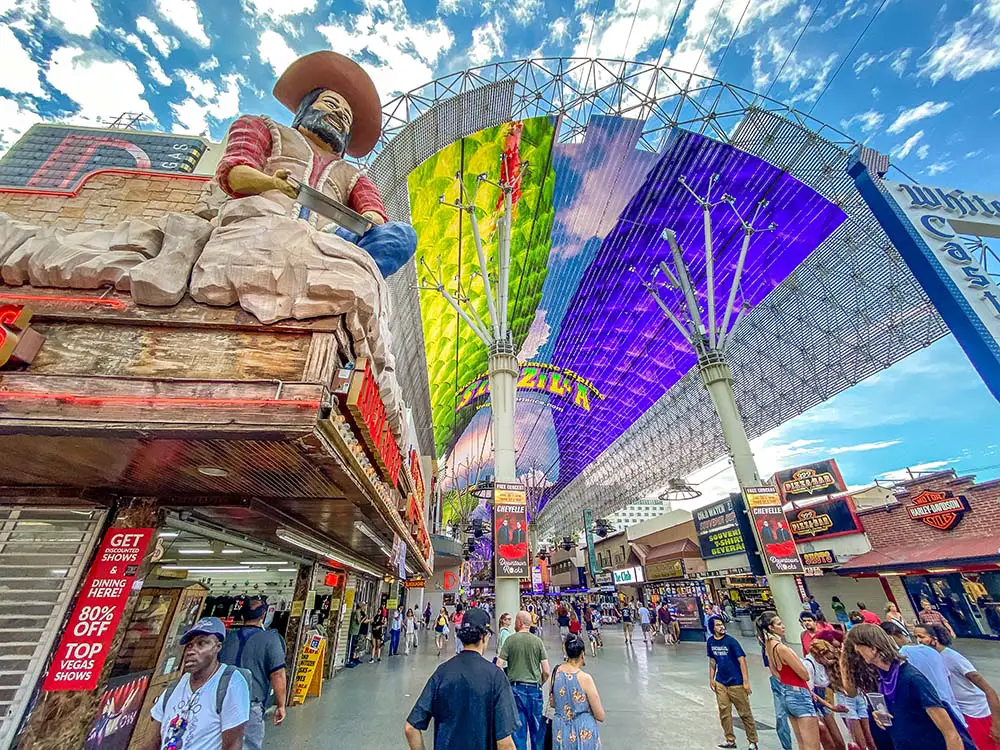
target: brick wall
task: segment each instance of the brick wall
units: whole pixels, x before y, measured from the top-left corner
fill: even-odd
[[[76,196],[52,196],[0,191],[0,212],[29,223],[45,226],[54,225],[68,229],[84,231],[114,225],[126,218],[141,218],[154,221],[167,212],[188,212],[194,208],[206,180],[165,176],[150,176],[135,174],[102,173],[92,177],[82,185]]]
[[[957,477],[952,470],[907,482],[896,490],[897,502],[884,509],[872,509],[858,512],[874,550],[904,544],[920,544],[940,542],[953,538],[958,546],[962,538],[981,537],[985,535],[1000,534],[1000,480],[976,484],[972,476]],[[932,490],[949,490],[956,495],[963,495],[968,499],[971,510],[952,531],[941,531],[909,517],[908,509],[914,496],[927,489]]]

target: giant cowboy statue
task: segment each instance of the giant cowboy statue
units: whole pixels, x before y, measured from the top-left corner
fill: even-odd
[[[373,150],[382,129],[379,96],[368,74],[354,61],[332,51],[318,51],[301,57],[290,65],[275,84],[273,95],[295,115],[290,127],[263,116],[243,115],[232,124],[216,175],[220,187],[231,197],[220,209],[218,223],[191,274],[191,294],[195,300],[210,304],[239,304],[265,322],[337,314],[353,316],[351,328],[360,326],[375,349],[388,314],[384,279],[399,269],[416,251],[416,236],[411,225],[388,221],[385,208],[374,182],[343,156],[361,157]]]

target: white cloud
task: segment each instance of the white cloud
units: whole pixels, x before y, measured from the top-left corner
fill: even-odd
[[[501,19],[498,17],[491,21],[474,28],[472,32],[472,44],[468,54],[469,60],[474,64],[484,64],[494,60],[503,54],[504,48],[504,25]]]
[[[860,75],[863,71],[877,62],[877,58],[867,52],[865,52],[858,57],[853,66],[854,71],[856,75]]]
[[[1000,35],[1000,3],[994,0],[974,4],[970,14],[954,23],[948,32],[938,37],[938,41],[921,56],[919,72],[935,82],[949,76],[957,81],[965,80],[979,73],[1000,68],[1000,45],[997,40]]]
[[[564,41],[568,35],[569,21],[565,18],[559,18],[550,23],[550,33],[549,40],[555,43],[560,43]]]
[[[316,0],[243,0],[243,6],[247,11],[273,20],[277,20],[314,11],[316,7]]]
[[[52,19],[61,23],[65,30],[71,34],[87,37],[99,26],[98,16],[91,0],[49,0],[49,12]]]
[[[439,0],[437,10],[438,15],[451,15],[456,14],[463,8],[461,0]]]
[[[199,69],[203,71],[211,71],[217,69],[219,66],[219,60],[214,56],[210,57],[210,58],[199,65]]]
[[[283,36],[274,30],[268,29],[261,34],[258,46],[262,59],[270,65],[276,76],[280,76],[298,56]]]
[[[37,113],[12,99],[0,96],[0,157],[4,154],[23,133],[33,124],[42,119]]]
[[[539,14],[542,9],[542,4],[541,0],[519,0],[510,7],[509,13],[514,22],[522,26],[526,26],[532,22]]]
[[[913,52],[913,48],[906,48],[893,54],[893,58],[890,67],[898,76],[902,76],[906,69]]]
[[[171,85],[172,79],[166,74],[159,61],[151,55],[143,41],[135,34],[122,35],[125,40],[139,51],[145,58],[150,74],[154,80],[164,86]],[[119,30],[120,35],[123,33]]]
[[[183,33],[201,46],[206,47],[210,46],[210,41],[205,31],[200,11],[195,0],[155,0],[155,7],[160,15]]]
[[[243,78],[238,74],[229,74],[221,77],[218,83],[202,78],[190,71],[179,71],[179,75],[184,82],[189,94],[188,98],[179,103],[171,103],[170,107],[174,116],[176,130],[184,133],[196,135],[211,135],[211,125],[210,118],[222,122],[235,117],[240,111],[239,91]]]
[[[137,112],[152,117],[150,107],[144,98],[145,88],[135,68],[124,60],[110,60],[97,57],[77,47],[67,46],[55,50],[48,65],[47,78],[50,84],[65,94],[77,104],[78,110],[72,121],[96,124],[125,112]]]
[[[848,119],[841,121],[841,126],[848,130],[856,125],[860,126],[862,132],[868,133],[879,127],[884,120],[884,115],[874,110],[870,110],[855,115]]]
[[[773,32],[755,41],[752,68],[755,86],[762,89],[770,87],[774,81],[774,77],[778,75],[777,81],[784,84],[792,95],[790,99],[791,103],[815,100],[826,86],[827,78],[831,72],[838,57],[834,52],[824,58],[818,57],[800,56],[799,49],[792,50],[791,43],[786,44]]]
[[[411,90],[433,79],[435,65],[444,53],[451,49],[454,43],[454,35],[440,19],[418,22],[411,20],[402,0],[363,0],[363,12],[347,18],[345,24],[331,23],[317,28],[333,48],[348,56],[357,57],[364,53],[375,59],[375,63],[368,62],[365,66],[384,101],[397,94]]]
[[[827,453],[831,455],[840,455],[845,453],[858,452],[866,452],[894,446],[899,444],[903,441],[896,439],[884,441],[869,442],[853,445],[836,447],[828,449]]]
[[[143,16],[136,19],[136,26],[139,32],[147,36],[159,53],[165,58],[175,49],[179,46],[178,40],[174,37],[162,33],[156,23],[148,17]]]
[[[539,308],[536,313],[531,325],[522,345],[521,351],[518,354],[518,360],[522,362],[532,360],[547,342],[551,332],[551,327],[546,321],[547,310]]]
[[[896,146],[891,150],[890,154],[895,158],[902,159],[907,157],[917,145],[924,135],[924,131],[920,130],[903,143]]]
[[[931,472],[941,470],[956,462],[961,459],[953,458],[951,459],[932,461],[916,464],[912,466],[885,472],[879,475],[878,479],[890,481],[905,481],[923,472]]]
[[[951,102],[937,102],[927,101],[917,106],[906,110],[899,114],[887,130],[888,133],[900,133],[912,124],[921,120],[938,115],[945,111],[951,107]]]
[[[917,150],[917,155],[920,160],[924,160],[928,157],[930,148],[929,144],[924,144],[919,146]]]
[[[927,171],[930,176],[934,176],[941,173],[949,171],[954,165],[954,161],[945,161],[932,164],[929,166]]]
[[[10,28],[5,25],[0,25],[0,50],[3,50],[0,68],[0,89],[6,89],[13,93],[29,94],[35,96],[44,96],[39,75],[39,66],[31,58],[28,52]]]

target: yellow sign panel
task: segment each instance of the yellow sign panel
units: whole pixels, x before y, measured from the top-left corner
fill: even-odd
[[[292,704],[295,705],[303,703],[308,695],[321,696],[323,665],[326,639],[318,634],[311,636],[303,645],[296,672],[293,691]]]
[[[292,602],[291,611],[291,617],[301,617],[303,613],[304,607],[304,600],[297,600]]]

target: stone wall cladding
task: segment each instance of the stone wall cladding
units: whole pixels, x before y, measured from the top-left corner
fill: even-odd
[[[57,226],[70,230],[83,231],[116,225],[124,219],[140,218],[155,222],[168,212],[188,213],[194,210],[207,180],[164,176],[150,176],[141,174],[101,173],[92,177],[82,185],[76,196],[56,196],[7,191],[0,191],[0,212],[32,224]]]

